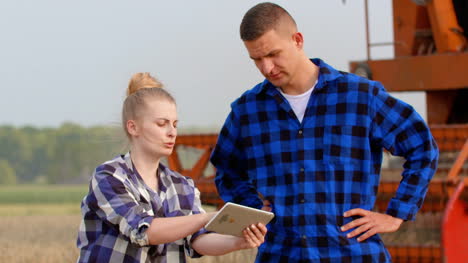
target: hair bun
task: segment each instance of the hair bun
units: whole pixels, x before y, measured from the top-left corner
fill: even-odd
[[[132,76],[129,82],[129,83],[127,91],[127,96],[128,96],[136,92],[141,89],[146,88],[163,88],[163,84],[158,80],[147,72],[143,72],[145,73],[137,73]]]

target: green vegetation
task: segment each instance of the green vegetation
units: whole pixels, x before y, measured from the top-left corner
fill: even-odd
[[[0,204],[0,223],[5,216],[11,217],[12,216],[45,216],[51,217],[67,215],[81,216],[80,203],[58,204],[35,204]]]
[[[0,158],[0,184],[1,184],[9,185],[16,184],[16,175],[15,170],[11,167],[10,163],[6,160],[1,160]]]
[[[85,127],[71,123],[66,123],[57,128],[39,128],[28,126],[24,127],[0,126],[0,185],[25,184],[86,184],[96,166],[120,154],[124,154],[127,150],[127,139],[120,126],[103,126]],[[216,132],[216,128],[189,127],[178,131],[181,134]]]
[[[88,187],[85,185],[39,185],[41,186],[33,185],[19,185],[15,186],[0,186],[0,204],[75,204],[79,205],[81,201],[88,191]]]
[[[88,128],[71,123],[67,123],[58,128],[46,128],[24,127],[18,128],[10,126],[0,126],[0,184],[31,183],[66,184],[86,183],[96,166],[125,151],[126,139],[121,131],[120,127],[97,126]]]
[[[69,215],[80,215],[80,207],[81,201],[88,191],[88,187],[85,185],[18,185],[14,186],[0,186],[0,220],[2,216],[46,216]]]

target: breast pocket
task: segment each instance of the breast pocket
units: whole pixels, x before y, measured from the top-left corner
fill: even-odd
[[[369,158],[370,155],[368,139],[368,130],[366,127],[346,125],[344,126],[334,125],[324,126],[324,160],[333,163],[343,164],[344,163],[358,163]]]

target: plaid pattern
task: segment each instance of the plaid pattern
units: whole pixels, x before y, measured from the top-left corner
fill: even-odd
[[[206,231],[203,229],[188,237],[169,244],[149,245],[146,231],[154,217],[172,217],[203,213],[199,197],[199,192],[195,187],[193,181],[175,172],[160,164],[159,194],[148,188],[132,164],[129,152],[124,156],[120,156],[97,167],[91,181],[88,195],[84,198],[81,206],[83,218],[80,227],[77,243],[80,252],[80,256],[77,262],[113,262],[185,262],[185,252],[192,257],[200,257],[190,246],[191,241]]]
[[[231,105],[232,109],[221,131],[211,159],[217,170],[216,182],[220,195],[224,200],[258,208],[263,207],[259,194],[272,202],[272,210],[277,215],[270,225],[266,243],[259,247],[258,262],[387,262],[391,259],[378,234],[360,243],[355,238],[348,239],[339,227],[353,220],[342,216],[345,211],[355,208],[373,209],[379,182],[383,147],[393,154],[406,157],[402,181],[394,198],[390,201],[387,214],[411,221],[422,204],[430,180],[435,172],[438,156],[437,147],[428,128],[412,107],[390,96],[380,83],[368,80],[355,75],[337,71],[319,59],[312,59],[313,63],[319,66],[319,78],[308,103],[303,122],[300,123],[286,100],[271,83],[266,80],[245,93]]]

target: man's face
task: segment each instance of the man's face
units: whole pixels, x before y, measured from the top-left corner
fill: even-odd
[[[274,85],[278,87],[286,87],[290,85],[292,78],[295,74],[300,50],[301,52],[302,43],[298,44],[296,35],[301,33],[293,33],[289,34],[285,33],[279,33],[275,30],[270,30],[257,39],[250,41],[243,41],[248,51],[249,55],[265,78],[269,80]]]

